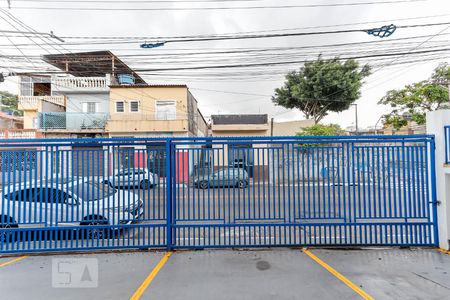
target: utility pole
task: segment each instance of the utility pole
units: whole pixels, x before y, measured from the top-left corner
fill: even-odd
[[[271,118],[271,124],[270,135],[273,136],[274,121],[274,118]]]
[[[359,130],[358,129],[358,113],[357,104],[352,104],[350,105],[355,106],[355,135],[358,135]]]

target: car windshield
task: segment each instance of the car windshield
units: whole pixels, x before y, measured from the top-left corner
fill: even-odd
[[[125,176],[130,175],[145,174],[147,173],[145,169],[127,169],[125,170],[120,170],[115,172],[115,176]]]
[[[107,185],[100,185],[89,183],[85,183],[74,187],[74,191],[77,195],[79,197],[85,201],[94,201],[108,197],[117,192],[117,190]]]
[[[242,169],[230,168],[231,169],[223,170],[219,171],[214,173],[213,175],[217,177],[221,177],[222,176],[226,177],[231,176],[246,176],[246,172],[243,170]]]

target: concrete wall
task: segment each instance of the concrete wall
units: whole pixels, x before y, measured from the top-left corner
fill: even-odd
[[[24,129],[35,129],[34,126],[34,119],[37,118],[37,111],[24,111],[24,116],[23,114],[24,120]]]
[[[225,130],[223,129],[219,130],[215,130],[214,125],[212,131],[212,136],[215,137],[228,137],[249,136],[268,136],[269,132],[268,128],[264,129],[256,130],[239,130],[239,128],[237,128],[233,130]],[[219,125],[222,126],[228,126],[226,125]]]
[[[24,123],[23,121],[15,120],[14,119],[2,118],[0,116],[0,128],[5,129],[23,129]]]
[[[314,120],[312,119],[308,119],[310,120],[291,121],[281,122],[274,122],[273,127],[273,136],[295,136],[299,131],[300,133],[302,128],[307,127],[314,125]]]
[[[110,106],[109,105],[109,93],[87,94],[82,93],[78,94],[74,93],[69,93],[71,94],[66,94],[67,99],[66,100],[66,113],[82,113],[82,103],[87,102],[94,102],[98,103],[98,113],[109,113]]]
[[[450,170],[450,165],[445,165],[445,151],[444,128],[445,125],[450,125],[450,110],[441,110],[427,113],[427,133],[435,135],[436,149],[435,151],[436,155],[436,179],[437,201],[439,201],[438,208],[438,223],[440,247],[446,249],[450,249]]]
[[[208,125],[198,109],[198,103],[194,96],[188,91],[188,100],[187,98],[188,103],[189,125],[189,129],[191,136],[207,136],[208,134]]]
[[[208,136],[209,133],[208,132],[209,130],[208,125],[206,121],[198,109],[197,109],[194,115],[195,115],[195,119],[197,120],[198,128],[196,135],[199,136]]]

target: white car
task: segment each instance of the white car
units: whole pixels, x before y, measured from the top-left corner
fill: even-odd
[[[104,229],[95,229],[94,225],[113,225],[130,224],[140,219],[144,213],[143,202],[138,195],[127,191],[119,191],[106,185],[91,183],[87,179],[77,177],[67,181],[56,184],[49,181],[39,181],[12,186],[6,186],[1,193],[0,202],[0,228],[21,228],[71,226],[87,226],[87,234],[91,237],[95,236],[101,237],[105,231]],[[0,240],[6,238],[0,235]]]
[[[146,168],[137,168],[135,169],[132,168],[128,169],[122,169],[115,171],[113,175],[104,180],[104,183],[116,188],[131,187],[138,187],[142,189],[147,189],[153,187],[158,184],[158,176],[150,171]]]

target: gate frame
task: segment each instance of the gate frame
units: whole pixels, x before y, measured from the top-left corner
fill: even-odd
[[[175,248],[190,248],[187,246],[176,246],[176,231],[174,227],[176,220],[176,207],[177,199],[176,186],[177,182],[176,175],[177,174],[175,160],[177,159],[176,152],[176,146],[180,143],[188,141],[192,143],[195,142],[205,143],[217,141],[234,142],[238,142],[279,143],[297,141],[305,142],[324,141],[341,141],[349,144],[364,141],[370,141],[383,143],[390,142],[400,143],[402,142],[412,142],[416,141],[424,143],[430,155],[428,159],[428,168],[427,173],[430,180],[429,186],[430,190],[429,197],[432,211],[430,215],[434,236],[430,238],[433,242],[430,246],[439,246],[438,211],[437,207],[439,203],[437,199],[436,176],[436,144],[434,135],[408,135],[388,136],[371,135],[367,136],[338,136],[316,137],[281,137],[265,137],[261,136],[255,137],[178,137],[162,138],[158,137],[152,138],[85,138],[82,145],[97,145],[108,146],[107,142],[129,144],[161,141],[165,141],[166,161],[166,177],[165,181],[166,201],[166,247],[169,251]],[[12,140],[5,140],[0,142],[0,150],[9,150],[19,147],[24,148],[31,147],[44,150],[67,146],[80,143],[80,139],[16,139]],[[65,251],[96,250],[94,249],[103,250],[106,248],[71,248],[62,250]],[[31,250],[11,251],[14,252],[37,252],[58,251],[58,249],[45,249],[43,250]],[[338,247],[340,245],[322,245],[327,247],[334,246]],[[273,245],[272,247],[280,246],[283,247],[290,245]],[[238,247],[233,245],[228,245],[224,247]],[[217,245],[211,248],[219,248]],[[256,244],[255,247],[261,247]],[[347,247],[350,245],[342,245]]]

